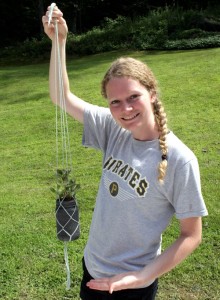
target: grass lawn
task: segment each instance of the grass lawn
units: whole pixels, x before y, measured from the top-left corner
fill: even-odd
[[[49,188],[54,184],[54,171],[56,163],[55,138],[55,107],[51,104],[48,93],[48,62],[39,64],[31,64],[23,66],[8,66],[0,67],[0,126],[1,130],[0,159],[1,164],[0,183],[1,194],[0,205],[0,299],[29,300],[59,300],[70,299],[79,300],[78,295],[81,277],[81,260],[88,233],[101,171],[101,152],[83,148],[81,144],[82,126],[69,118],[69,127],[73,157],[73,166],[78,182],[82,185],[78,194],[81,222],[81,236],[79,240],[69,243],[69,258],[71,273],[71,290],[65,290],[66,274],[63,251],[63,243],[56,238],[55,217],[55,202]],[[168,115],[170,128],[193,150],[199,160],[203,193],[210,215],[203,219],[203,243],[187,260],[174,270],[160,279],[160,288],[158,296],[159,300],[220,299],[219,281],[220,275],[220,188],[220,124],[219,120],[220,88],[220,49],[215,49],[175,52],[113,52],[79,58],[68,58],[68,67],[72,90],[81,97],[94,104],[107,105],[100,95],[100,81],[111,61],[120,55],[129,55],[147,62],[154,72],[158,79],[164,104]],[[170,244],[179,233],[176,219],[163,235],[163,248]]]

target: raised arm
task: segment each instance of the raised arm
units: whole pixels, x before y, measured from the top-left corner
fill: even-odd
[[[49,6],[46,13],[42,18],[45,33],[46,33],[52,42],[51,57],[50,62],[49,81],[50,95],[51,99],[54,104],[59,105],[60,102],[59,97],[60,93],[59,86],[59,82],[57,74],[58,66],[58,58],[56,52],[56,42],[55,21],[56,19],[58,31],[58,40],[60,52],[60,58],[62,69],[63,85],[63,89],[66,109],[67,113],[77,120],[83,123],[83,118],[85,106],[89,104],[76,96],[70,91],[69,80],[66,67],[66,44],[68,29],[65,19],[63,17],[63,13],[55,5],[52,16],[52,21],[48,26],[48,17],[50,8]]]

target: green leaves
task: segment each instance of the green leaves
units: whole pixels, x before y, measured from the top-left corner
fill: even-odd
[[[77,184],[74,178],[71,178],[71,170],[67,169],[57,169],[56,174],[57,183],[56,188],[50,188],[51,191],[56,194],[56,199],[62,199],[69,200],[75,198],[75,196],[78,189],[79,191],[80,186],[81,185]]]

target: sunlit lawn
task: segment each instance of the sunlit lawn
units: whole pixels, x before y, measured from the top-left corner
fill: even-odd
[[[81,260],[88,233],[101,171],[101,153],[81,147],[82,126],[69,118],[70,139],[73,152],[73,165],[77,180],[81,185],[81,189],[78,193],[78,201],[80,206],[81,228],[81,236],[79,240],[69,243],[69,257],[71,273],[71,289],[66,292],[66,274],[63,251],[63,243],[56,238],[55,217],[55,201],[49,189],[54,183],[54,170],[56,162],[55,139],[55,109],[49,100],[48,89],[48,62],[40,64],[19,66],[5,66],[0,68],[0,128],[1,144],[0,159],[1,163],[0,186],[1,191],[0,208],[0,299],[56,300],[67,299],[79,300],[78,296],[81,276]],[[79,58],[68,58],[68,67],[72,90],[81,97],[95,104],[107,105],[100,95],[100,81],[111,61],[118,56],[127,55],[135,57],[147,62],[157,76],[160,86],[162,98],[168,115],[170,128],[194,151],[198,158],[200,166],[203,193],[210,215],[203,220],[203,242],[193,255],[173,271],[161,278],[158,299],[163,300],[180,299],[184,300],[193,299],[220,299],[219,283],[220,273],[220,225],[219,219],[220,211],[220,131],[219,114],[220,84],[220,49],[209,49],[211,50],[176,52],[114,52]],[[178,225],[175,220],[166,232],[163,239],[163,248],[170,244],[178,234]]]

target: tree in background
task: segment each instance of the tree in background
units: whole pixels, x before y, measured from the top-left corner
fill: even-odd
[[[119,15],[132,18],[132,19],[138,16],[147,15],[149,11],[161,7],[180,7],[184,9],[204,9],[208,7],[213,7],[220,4],[218,0],[190,0],[186,1],[182,0],[166,0],[162,1],[148,0],[120,0],[122,1],[114,0],[60,0],[57,4],[64,13],[69,27],[69,30],[74,33],[80,33],[85,32],[95,26],[99,26],[105,18],[117,18]],[[0,20],[1,36],[1,47],[7,46],[32,38],[40,38],[43,33],[41,18],[45,11],[52,1],[40,0],[36,1],[30,0],[5,0],[0,2],[0,6],[1,16]]]

